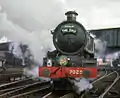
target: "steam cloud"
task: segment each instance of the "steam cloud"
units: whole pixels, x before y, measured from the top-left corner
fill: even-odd
[[[97,36],[91,33],[89,34],[94,38],[95,46],[95,57],[97,58],[101,57],[101,58],[105,56],[105,52],[107,47],[105,46],[107,46],[107,42],[103,40],[100,40],[102,39],[95,37]]]
[[[116,51],[111,53],[105,53],[107,50],[107,42],[104,40],[99,39],[101,38],[96,38],[96,35],[91,34],[91,35],[94,39],[95,44],[95,48],[96,52],[95,53],[95,57],[100,58],[101,58],[105,57],[113,60],[117,59],[120,52],[120,51]]]
[[[89,90],[93,88],[92,84],[89,82],[89,79],[81,78],[75,78],[74,80],[72,79],[73,80],[69,79],[69,81],[73,84],[73,88],[77,94],[78,94],[82,93],[80,92],[85,90],[85,91]]]
[[[31,71],[29,68],[25,68],[24,70],[24,74],[29,77],[35,80],[41,80],[50,81],[51,79],[50,78],[38,77],[39,75],[38,71],[39,67],[38,66],[34,66]]]
[[[34,56],[35,61],[38,62],[37,67],[42,65],[42,61],[44,56],[46,55],[47,51],[54,50],[54,47],[52,41],[52,36],[50,30],[55,28],[54,27],[64,19],[64,12],[62,8],[63,4],[62,2],[58,0],[59,1],[54,0],[50,1],[46,0],[24,0],[16,0],[8,1],[10,0],[3,1],[5,0],[0,0],[0,33],[0,37],[6,36],[9,40],[11,40],[15,42],[26,44],[28,45],[31,51]],[[28,75],[32,75],[36,78],[36,74],[32,74],[36,72],[36,67],[32,69],[34,70],[25,69],[25,73]]]
[[[0,32],[2,32],[0,35],[0,37],[5,36],[14,41],[25,43],[27,43],[32,51],[35,57],[35,59],[41,63],[41,59],[45,54],[45,52],[51,49],[54,49],[54,47],[52,43],[52,37],[50,33],[50,28],[54,29],[54,27],[64,19],[64,12],[62,8],[63,6],[63,1],[59,1],[53,0],[54,1],[42,0],[43,1],[38,0],[34,1],[35,0],[12,0],[12,2],[7,0],[8,1],[0,0],[0,5],[1,3],[0,10]]]
[[[106,57],[112,59],[113,60],[117,59],[120,53],[120,51],[117,52],[111,53],[110,53],[106,55]]]

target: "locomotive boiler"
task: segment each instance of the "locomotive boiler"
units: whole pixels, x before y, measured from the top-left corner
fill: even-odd
[[[48,51],[47,54],[47,56],[43,59],[43,63],[44,67],[40,69],[40,76],[51,77],[54,81],[54,87],[56,87],[56,89],[59,85],[59,88],[62,87],[64,88],[70,83],[66,82],[68,78],[74,78],[79,77],[79,78],[83,77],[88,78],[95,78],[96,76],[97,71],[96,68],[96,60],[94,57],[94,52],[95,48],[94,39],[90,34],[91,33],[87,32],[83,25],[76,21],[76,17],[78,14],[74,11],[69,11],[64,14],[67,16],[67,19],[59,24],[55,29],[56,30],[52,31],[51,32],[53,36],[53,43],[56,49],[57,50],[51,51],[53,52]]]

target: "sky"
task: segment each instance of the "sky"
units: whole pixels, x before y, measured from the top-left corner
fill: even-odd
[[[77,19],[87,30],[105,28],[109,28],[120,27],[120,10],[119,12],[120,1],[118,0],[0,0],[0,37],[5,36],[10,40],[12,39],[12,40],[21,42],[29,44],[32,51],[35,55],[36,59],[38,60],[45,55],[46,51],[47,51],[54,48],[52,41],[52,35],[50,34],[50,30],[53,30],[58,24],[64,20],[65,20],[65,16],[64,13],[69,10],[75,10],[79,15]]]
[[[78,17],[78,21],[80,21],[86,28],[87,29],[107,28],[114,27],[119,27],[120,25],[120,10],[119,12],[120,1],[118,0],[48,0],[50,1],[46,0],[0,0],[1,7],[2,11],[6,14],[8,19],[16,24],[18,24],[23,28],[29,30],[39,30],[45,28],[49,29],[53,28],[63,20],[64,20],[64,13],[68,10],[73,10],[77,11],[79,15]]]
[[[120,1],[118,0],[66,0],[66,3],[65,3],[68,9],[70,8],[75,10],[79,13],[78,20],[88,29],[93,29],[106,28],[110,28],[119,27],[120,25],[120,10],[119,12]]]

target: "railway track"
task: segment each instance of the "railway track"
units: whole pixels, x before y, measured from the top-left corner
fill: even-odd
[[[50,84],[50,80],[49,82],[43,81],[39,81],[33,82],[32,80],[30,84],[30,81],[28,84],[27,81],[28,83],[27,79],[25,84],[25,80],[23,84],[23,85],[18,84],[21,82],[17,83],[13,83],[12,86],[12,88],[5,89],[1,91],[0,98],[27,98],[25,97],[30,98],[35,98],[33,96],[34,94],[38,94],[39,92],[39,98],[41,93],[42,94],[41,92],[45,92],[45,93],[49,91],[51,86]],[[14,84],[19,85],[21,86],[14,86]],[[5,87],[4,85],[3,88]]]
[[[120,88],[119,90],[120,86],[120,76],[107,90],[98,98],[120,98]]]
[[[21,80],[9,83],[8,83],[1,85],[0,86],[0,94],[10,91],[23,87],[27,84],[30,84],[35,82],[37,81],[35,81],[30,78],[26,78],[26,79]]]
[[[105,77],[106,75],[110,73],[111,72],[109,72],[105,69],[104,71],[100,71],[97,77],[92,83],[93,84]]]
[[[2,72],[0,72],[0,85],[6,83],[12,82],[20,80],[27,78],[25,77],[27,76],[23,75],[23,69],[21,68],[7,68],[7,70]]]
[[[19,79],[13,82],[0,85],[0,98],[78,98],[75,93],[71,91],[51,92],[51,84],[49,80],[48,82],[42,81],[35,81],[29,78],[22,78],[22,80]],[[112,83],[117,76],[118,75],[117,72],[115,72],[109,73],[109,72],[105,70],[106,71],[103,71],[99,72],[98,78],[96,80],[92,82],[94,87],[95,87],[91,92],[95,91],[99,88],[99,90],[104,89],[97,87],[98,84],[104,82],[107,86],[108,88],[111,83],[112,85]],[[92,96],[96,94],[96,92],[93,94],[88,94],[91,96],[87,97],[85,96],[87,94],[84,94],[84,96],[82,96],[82,98],[97,98]],[[20,75],[13,75],[14,78],[19,76]],[[111,81],[108,81],[107,82],[108,78],[111,78]],[[105,88],[104,88],[105,91],[107,89]],[[106,76],[107,78],[107,79],[105,78]],[[100,98],[105,98],[103,97],[102,97]],[[108,86],[107,83],[108,82]]]
[[[7,83],[15,81],[22,80],[26,78],[26,76],[24,76],[22,72],[17,72],[19,73],[10,73],[12,74],[9,73],[5,74],[7,73],[3,74],[0,74],[0,84]]]
[[[51,84],[49,80],[48,82],[46,81],[34,80],[25,76],[24,74],[23,76],[23,70],[19,68],[9,68],[7,71],[3,72],[0,73],[0,98],[37,98],[37,97],[38,95],[39,97],[38,98],[41,98],[40,96],[44,96],[45,95],[50,92],[50,90]]]
[[[98,71],[97,79],[107,74],[108,73],[106,69],[103,71]],[[96,79],[95,78],[95,80],[96,80]]]
[[[118,72],[115,71],[110,73],[109,74],[104,76],[97,80],[98,81],[93,82],[93,89],[88,92],[84,93],[81,97],[82,98],[98,98],[106,91],[107,91],[108,88],[116,82],[119,76]]]
[[[119,95],[116,95],[116,97],[115,96],[111,96],[111,97],[107,95],[106,96],[106,92],[108,94],[110,92],[107,92],[114,84],[115,86],[115,83],[117,83],[116,85],[119,85],[120,88],[119,82],[120,84],[120,79],[119,74],[115,71],[113,72],[105,70],[103,72],[99,72],[98,78],[92,82],[92,83],[95,88],[90,91],[92,92],[90,92],[86,94],[86,93],[81,96],[75,96],[77,95],[73,92],[69,92],[65,93],[65,92],[60,94],[51,92],[45,95],[43,98],[115,98],[120,98],[120,91],[119,89],[119,94],[116,90],[116,93]],[[103,83],[103,85],[101,85],[99,84]],[[117,88],[118,88],[118,86],[114,87]],[[115,93],[114,90],[113,92]],[[99,88],[98,86],[99,85]]]
[[[70,91],[59,91],[55,92],[50,92],[41,98],[75,98],[75,93],[74,93]]]
[[[41,98],[78,98],[78,97],[75,93],[71,91],[67,92],[66,91],[63,91],[59,92],[50,92],[43,97]],[[106,76],[109,72],[106,71],[108,70],[103,70],[105,71],[99,71],[99,73],[98,78],[93,81],[96,81],[97,83],[98,80]]]

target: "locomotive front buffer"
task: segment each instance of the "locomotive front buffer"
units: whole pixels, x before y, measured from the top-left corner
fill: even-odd
[[[73,67],[75,66],[70,67],[72,66],[68,67],[67,65],[68,61],[65,60],[65,57],[64,60],[59,61],[63,63],[59,63],[62,65],[60,66],[61,65],[57,66],[51,66],[49,65],[40,67],[39,70],[39,76],[42,77],[57,78],[93,78],[93,79],[97,77],[97,71],[96,64],[96,60],[90,61],[92,60],[82,60],[82,66],[77,66]]]

